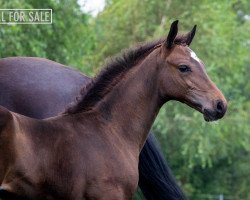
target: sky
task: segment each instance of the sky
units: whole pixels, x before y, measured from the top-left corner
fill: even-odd
[[[105,4],[105,0],[78,0],[78,2],[81,7],[81,8],[84,12],[88,12],[94,16],[96,16],[98,13],[99,12],[103,10]]]

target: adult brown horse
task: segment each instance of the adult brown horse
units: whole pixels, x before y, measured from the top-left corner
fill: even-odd
[[[86,88],[79,100],[62,115],[44,120],[36,120],[9,111],[2,107],[0,113],[0,124],[1,128],[0,137],[1,146],[0,159],[0,178],[2,189],[18,196],[30,199],[131,199],[137,186],[138,176],[138,161],[139,153],[147,137],[150,128],[161,106],[169,100],[177,100],[185,103],[203,113],[205,120],[210,121],[218,119],[224,116],[227,104],[223,95],[208,77],[202,63],[188,46],[191,42],[195,33],[195,28],[188,34],[181,36],[177,36],[177,20],[171,26],[169,34],[166,40],[161,40],[130,51],[122,57],[117,59],[107,66]]]

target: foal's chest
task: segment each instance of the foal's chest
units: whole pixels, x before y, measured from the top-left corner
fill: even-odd
[[[86,185],[86,195],[87,199],[97,199],[110,200],[114,199],[115,200],[120,199],[118,200],[132,199],[132,197],[135,191],[137,186],[138,178],[137,172],[133,171],[133,172],[126,169],[115,170],[111,168],[110,167],[110,171],[106,171],[101,174],[91,178]]]
[[[133,194],[134,194],[137,187],[138,181],[138,160],[133,156],[126,154],[117,152],[111,153],[103,155],[103,153],[99,154],[99,159],[95,161],[95,166],[89,170],[91,171],[88,173],[86,188],[86,197],[90,199],[101,199],[105,200],[120,199],[118,200],[132,199]]]

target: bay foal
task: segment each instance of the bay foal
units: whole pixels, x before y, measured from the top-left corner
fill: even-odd
[[[66,107],[78,96],[82,87],[92,80],[91,79],[78,71],[56,62],[41,58],[33,57],[12,57],[0,59],[0,105],[14,112],[33,118],[42,119],[55,116],[64,111]],[[185,196],[176,182],[160,149],[154,134],[150,133],[140,153],[139,160],[139,182],[138,184],[146,199],[149,200],[155,199],[160,200],[186,200]]]
[[[223,95],[208,77],[205,71],[203,64],[195,55],[188,46],[191,42],[195,33],[195,28],[188,34],[181,36],[177,36],[177,20],[171,26],[167,39],[152,43],[129,52],[111,63],[95,78],[94,82],[90,83],[76,104],[71,106],[62,116],[41,120],[32,119],[9,111],[2,107],[0,113],[0,180],[2,190],[15,194],[18,198],[35,199],[70,199],[74,200],[83,199],[131,199],[137,186],[138,176],[138,161],[139,153],[147,137],[150,128],[161,106],[169,100],[177,100],[185,103],[203,113],[205,120],[210,121],[222,118],[226,111],[226,101]]]

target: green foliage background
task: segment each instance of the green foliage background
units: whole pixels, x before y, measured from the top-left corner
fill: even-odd
[[[107,0],[105,9],[95,17],[81,11],[76,0],[16,0],[6,1],[0,0],[0,8],[53,8],[53,25],[0,25],[0,57],[19,56],[32,56],[45,57],[77,68],[89,75],[94,75],[104,63],[106,58],[118,53],[122,49],[130,47],[140,42],[166,36],[171,22],[176,19],[180,19],[180,29],[184,32],[190,30],[194,24],[198,24],[198,31],[191,47],[205,63],[208,73],[213,80],[224,93],[229,102],[228,111],[224,119],[214,123],[207,123],[203,121],[202,115],[184,105],[176,102],[170,102],[162,108],[154,124],[153,129],[159,139],[163,151],[177,178],[178,182],[190,199],[195,200],[205,199],[210,194],[215,195],[222,194],[233,199],[250,200],[250,120],[249,115],[250,105],[250,20],[246,19],[250,12],[250,0],[191,0],[187,1],[177,0]],[[142,195],[138,194],[134,199],[141,199]]]

